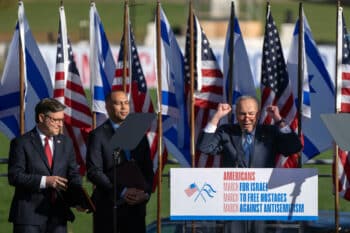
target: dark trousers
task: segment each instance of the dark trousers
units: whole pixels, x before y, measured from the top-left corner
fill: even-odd
[[[145,216],[119,216],[117,219],[117,233],[145,233],[146,231]],[[100,216],[99,214],[95,215],[93,220],[94,229],[94,233],[113,233],[113,220],[112,216]]]
[[[46,224],[42,225],[30,225],[14,224],[13,227],[13,233],[67,233],[67,224],[59,224],[48,221]]]
[[[224,233],[229,233],[233,232],[238,233],[265,233],[265,222],[263,221],[226,221],[224,224]]]
[[[117,223],[118,228],[119,232],[117,233],[144,233],[146,232],[145,219],[144,217],[132,218],[134,217],[119,217]]]

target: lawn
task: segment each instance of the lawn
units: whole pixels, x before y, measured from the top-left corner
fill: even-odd
[[[29,0],[24,1],[25,11],[31,28],[36,39],[40,42],[47,42],[49,33],[55,39],[58,29],[58,13],[59,1],[53,0]],[[307,1],[303,5],[305,14],[312,29],[316,42],[321,43],[335,43],[336,7],[336,1],[325,3]],[[63,0],[66,14],[68,33],[72,41],[75,42],[88,34],[89,8],[89,0]],[[122,33],[124,12],[123,14],[124,5],[123,1],[107,0],[98,0],[96,5],[110,42],[115,43],[119,43]],[[156,1],[148,0],[129,0],[130,12],[130,19],[132,23],[137,43],[142,43],[146,32],[146,24],[154,20],[154,14],[156,5]],[[186,29],[186,24],[188,12],[188,1],[182,0],[168,0],[162,1],[162,6],[167,16],[172,27],[176,27],[182,30]],[[9,6],[0,6],[0,41],[9,41],[13,33],[14,26],[17,19],[17,1],[10,1]],[[277,0],[271,2],[271,10],[278,27],[285,22],[287,13],[290,12],[293,24],[298,16],[299,1],[291,0]],[[240,20],[255,20],[260,21],[264,26],[265,18],[266,5],[265,1],[257,0],[251,8],[247,7],[245,1],[240,1]],[[193,0],[193,8],[200,21],[208,18],[208,0]],[[346,21],[350,23],[350,6],[344,6],[344,13]],[[81,23],[86,25],[87,22],[87,27],[80,28]],[[249,9],[255,9],[252,13]]]

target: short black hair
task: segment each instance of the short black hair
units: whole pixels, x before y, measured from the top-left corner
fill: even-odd
[[[39,121],[39,114],[43,114],[46,115],[51,112],[53,112],[53,113],[62,111],[67,107],[57,100],[53,98],[44,98],[36,105],[35,110],[35,120],[37,124]]]
[[[118,92],[126,94],[126,92],[122,90],[112,90],[112,91],[106,94],[105,97],[105,101],[106,103],[110,101],[111,101],[112,92],[113,93],[117,93]]]

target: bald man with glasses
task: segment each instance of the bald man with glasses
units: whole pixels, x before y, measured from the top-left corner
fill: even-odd
[[[221,119],[228,115],[232,110],[231,106],[226,103],[220,103],[215,113],[207,125],[200,134],[197,141],[197,149],[202,152],[211,155],[222,156],[223,167],[260,168],[274,168],[277,154],[282,154],[286,156],[299,152],[302,148],[301,142],[297,136],[284,121],[280,115],[279,110],[277,106],[267,106],[267,112],[274,121],[274,125],[262,125],[258,124],[260,113],[258,101],[255,97],[249,96],[241,96],[236,103],[236,110],[235,114],[238,124],[229,123],[218,126]],[[233,221],[227,223],[225,227],[225,232],[250,233],[264,232],[263,222],[243,221]]]

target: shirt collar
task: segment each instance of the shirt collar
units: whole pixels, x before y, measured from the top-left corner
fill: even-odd
[[[36,129],[42,142],[44,142],[46,137],[48,137],[49,141],[52,141],[53,137],[51,136],[46,136],[44,133],[43,134],[37,126]]]
[[[248,134],[252,134],[250,135],[255,136],[256,128],[255,128]],[[247,134],[243,131],[242,134],[244,136]]]
[[[110,122],[114,130],[115,130],[120,127],[120,124],[118,124],[114,122],[110,119],[109,120]]]

